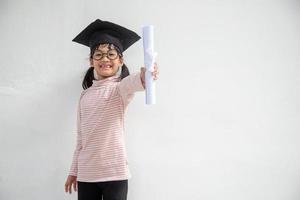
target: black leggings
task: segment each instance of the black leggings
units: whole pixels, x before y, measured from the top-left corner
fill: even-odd
[[[78,200],[102,200],[102,196],[103,196],[103,200],[126,200],[127,198],[128,186],[128,180],[120,180],[116,181],[98,182],[83,182],[77,181],[78,187]]]

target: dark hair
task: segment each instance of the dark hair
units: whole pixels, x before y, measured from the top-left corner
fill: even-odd
[[[86,71],[82,84],[82,86],[84,90],[92,86],[93,82],[93,80],[96,80],[94,76],[93,69],[95,67],[91,67]],[[120,76],[121,78],[122,79],[126,77],[130,74],[128,67],[124,64],[123,63],[121,74]],[[90,59],[92,59],[92,57],[95,51],[99,46],[101,44],[97,44],[99,45],[96,45],[91,48],[90,49]],[[117,51],[120,57],[123,57],[123,55],[119,48],[113,45],[114,44],[109,44],[109,49],[113,48],[114,47]]]

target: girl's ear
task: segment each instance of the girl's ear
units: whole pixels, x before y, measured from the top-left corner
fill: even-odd
[[[90,67],[93,67],[93,59],[92,58],[88,59],[90,60]]]
[[[123,66],[124,62],[123,61],[123,57],[120,57],[119,61],[120,61],[121,66]]]

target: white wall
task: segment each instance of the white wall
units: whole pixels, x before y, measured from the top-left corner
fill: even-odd
[[[130,167],[133,176],[129,183],[128,200],[164,200],[168,199],[215,200],[298,200],[300,183],[300,106],[299,102],[300,76],[300,1],[285,0],[238,0],[206,1],[202,0],[168,1],[155,0],[151,1],[131,0],[124,1],[68,0],[34,1],[0,0],[0,7],[0,163],[0,200],[30,200],[77,199],[77,192],[71,195],[64,193],[64,185],[71,162],[76,136],[76,110],[83,76],[88,67],[88,49],[71,41],[85,26],[97,18],[121,24],[141,34],[141,25],[152,23],[155,27],[155,48],[159,54],[157,59],[160,69],[160,75],[157,84],[157,105],[149,106],[144,104],[144,93],[137,93],[128,110],[126,121],[127,144]],[[138,70],[143,64],[142,40],[125,52],[125,59],[132,72]]]

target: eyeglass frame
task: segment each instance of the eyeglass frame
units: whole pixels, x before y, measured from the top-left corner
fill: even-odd
[[[96,54],[95,52],[92,56],[93,59],[98,61],[104,58],[104,56],[108,58],[110,60],[114,60],[118,58],[118,55],[120,57],[123,55],[121,54],[115,49],[111,49],[109,50],[105,53],[102,53],[101,51],[102,56],[98,59],[95,59],[94,55]],[[116,51],[116,57],[113,59],[109,58],[108,54],[110,54],[108,53],[112,51]]]

